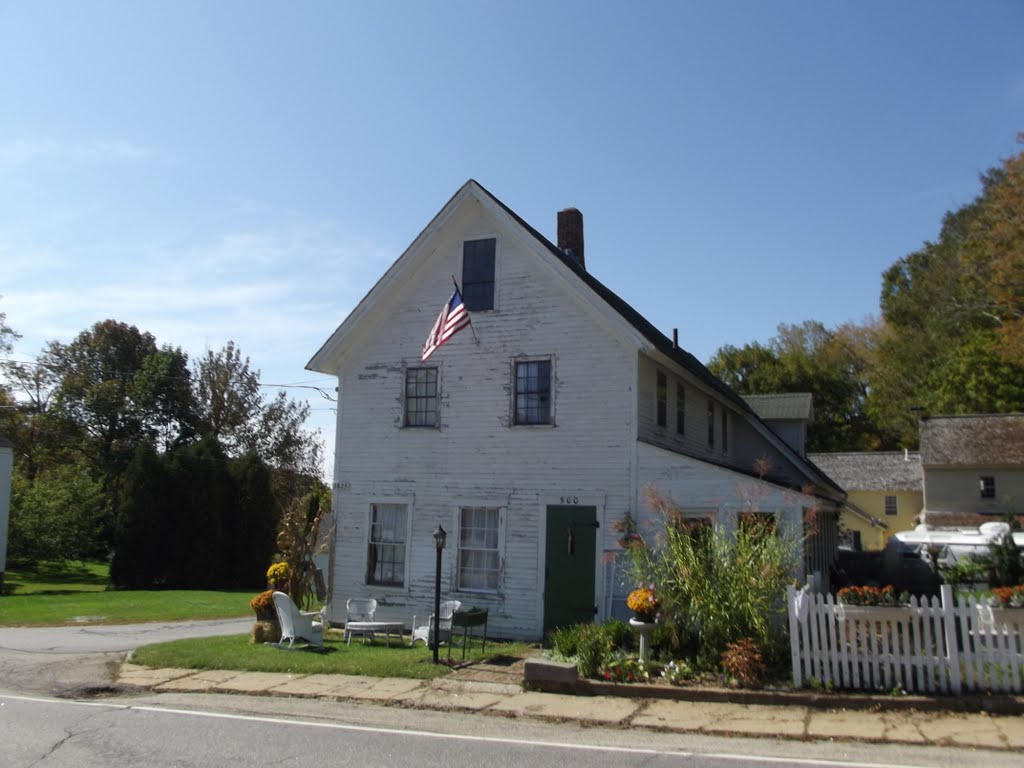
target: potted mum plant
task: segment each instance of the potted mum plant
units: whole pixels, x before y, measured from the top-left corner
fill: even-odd
[[[250,601],[250,608],[256,613],[256,620],[252,632],[253,643],[276,642],[280,641],[281,630],[273,603],[272,597],[274,590],[269,589],[254,596]]]
[[[631,592],[627,599],[627,607],[634,612],[636,620],[645,623],[655,623],[660,605],[660,601],[654,590],[654,584],[647,586],[641,586]]]

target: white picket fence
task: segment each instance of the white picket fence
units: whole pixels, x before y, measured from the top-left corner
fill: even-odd
[[[909,693],[957,694],[976,691],[1021,693],[1024,689],[1024,653],[1021,646],[1024,635],[1024,609],[993,609],[972,597],[957,603],[949,585],[943,585],[938,598],[912,598],[909,606],[895,607],[844,606],[835,602],[833,596],[788,589],[788,605],[794,686],[799,687],[814,681],[837,688],[890,691],[898,687]]]

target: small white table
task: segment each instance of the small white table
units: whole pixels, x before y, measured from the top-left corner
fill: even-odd
[[[390,638],[392,634],[396,634],[401,644],[404,628],[404,624],[400,622],[366,621],[353,621],[346,624],[344,630],[344,637],[349,646],[353,635],[361,635],[365,641],[367,637],[372,638],[377,634],[385,634],[388,647],[390,647]]]

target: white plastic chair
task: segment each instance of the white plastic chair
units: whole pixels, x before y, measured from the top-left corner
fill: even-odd
[[[453,613],[461,608],[461,601],[455,600],[449,600],[441,603],[440,608],[440,621],[439,644],[443,644],[450,639]],[[432,613],[428,619],[427,623],[421,626],[417,626],[417,617],[413,616],[411,645],[419,640],[424,642],[430,648],[435,620]]]
[[[312,645],[323,647],[323,617],[321,612],[305,612],[300,610],[286,593],[276,591],[271,595],[281,628],[281,639],[279,644],[283,644],[286,639],[290,649],[297,640],[303,640]]]

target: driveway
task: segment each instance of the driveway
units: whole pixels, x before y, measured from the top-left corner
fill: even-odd
[[[0,627],[0,690],[13,693],[44,693],[56,695],[80,694],[110,688],[118,664],[131,651],[141,646],[184,638],[242,634],[248,632],[252,625],[252,618],[114,625],[87,624],[55,627]]]

